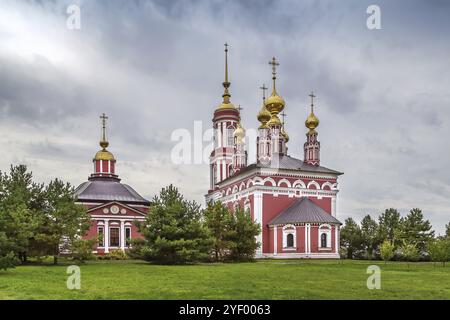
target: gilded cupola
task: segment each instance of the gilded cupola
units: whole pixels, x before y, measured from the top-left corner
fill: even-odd
[[[107,141],[106,134],[106,120],[109,118],[104,114],[103,113],[101,117],[102,123],[102,136],[99,144],[101,145],[102,150],[98,151],[95,156],[93,160],[96,161],[101,160],[114,161],[115,159],[112,153],[105,149],[109,146],[109,142]]]
[[[274,56],[271,61],[269,63],[272,67],[272,73],[273,87],[271,96],[268,97],[265,101],[265,105],[268,111],[271,113],[272,117],[275,116],[283,110],[285,106],[285,102],[283,98],[279,96],[276,90],[276,68],[279,64],[276,60]],[[277,122],[276,119],[271,119],[272,123],[279,123],[279,118]]]
[[[271,114],[267,109],[265,105],[265,99],[266,101],[265,92],[267,90],[267,86],[266,88],[264,83],[262,87],[259,88],[263,90],[263,101],[262,106],[257,116],[258,121],[261,123],[260,127],[258,128],[263,129],[268,128],[267,123],[270,119],[271,118]]]
[[[311,131],[309,132],[315,131],[319,124],[319,120],[314,113],[314,98],[315,96],[312,91],[310,95],[309,95],[311,98],[311,111],[305,122],[305,126]]]

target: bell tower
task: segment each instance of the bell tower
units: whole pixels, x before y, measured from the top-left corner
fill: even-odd
[[[222,96],[223,100],[221,104],[215,109],[213,118],[214,140],[214,148],[210,156],[210,190],[214,190],[217,184],[230,176],[233,171],[233,160],[235,152],[235,140],[234,133],[238,126],[238,123],[240,119],[240,111],[231,103],[230,99],[231,95],[229,91],[230,84],[228,76],[228,49],[229,45],[225,42],[225,79],[223,83],[224,91]]]
[[[309,130],[306,135],[306,141],[304,145],[304,162],[311,165],[318,166],[320,165],[320,143],[317,139],[318,132],[315,130],[319,124],[319,119],[315,116],[314,111],[314,100],[315,96],[312,91],[310,95],[311,101],[311,110],[310,114],[306,120],[305,125]]]

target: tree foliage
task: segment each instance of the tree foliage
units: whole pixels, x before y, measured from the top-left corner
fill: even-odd
[[[340,237],[341,241],[341,246],[345,251],[348,259],[352,259],[359,256],[363,245],[362,235],[360,226],[351,218],[346,218],[344,225],[341,229]]]
[[[157,263],[168,264],[181,264],[209,260],[213,241],[209,231],[202,221],[202,217],[200,207],[196,202],[184,200],[184,198],[174,186],[170,186],[161,190],[160,194],[153,199],[153,206],[151,207],[144,223],[138,224],[139,229],[145,238],[145,242],[135,249],[134,253],[139,252],[144,259]]]
[[[380,247],[380,258],[386,262],[390,260],[394,257],[395,252],[395,248],[393,244],[388,240],[384,240]]]
[[[90,217],[82,206],[74,204],[73,193],[73,188],[59,180],[54,180],[47,185],[35,183],[31,172],[28,172],[25,165],[12,166],[9,173],[0,173],[0,264],[5,267],[10,267],[19,261],[25,262],[28,256],[54,255],[56,263],[61,248],[70,250],[70,244],[85,233],[90,225]]]
[[[441,262],[443,266],[445,266],[445,262],[450,261],[450,239],[446,237],[440,237],[428,243],[428,252],[432,261],[435,262]]]
[[[260,244],[256,241],[256,237],[260,232],[260,225],[254,222],[249,212],[238,206],[231,215],[231,231],[228,238],[231,244],[231,246],[228,259],[232,261],[250,261],[254,259],[255,251],[259,248]]]
[[[425,252],[427,247],[428,242],[434,238],[434,231],[432,231],[432,226],[428,220],[424,220],[423,215],[421,210],[417,208],[413,208],[406,217],[402,218],[400,222],[398,236],[402,241],[408,244],[414,245],[420,253]]]

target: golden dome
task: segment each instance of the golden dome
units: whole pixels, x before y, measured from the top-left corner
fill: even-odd
[[[284,129],[284,125],[281,129],[281,135],[284,137],[286,144],[289,140],[289,136],[285,130]]]
[[[311,112],[307,119],[306,118],[305,125],[308,129],[313,130],[319,125],[319,119],[315,116],[314,112]]]
[[[95,154],[94,160],[107,160],[114,161],[115,159],[112,153],[105,149],[103,149],[99,151]]]
[[[272,114],[272,115],[268,123],[267,124],[268,126],[272,126],[276,125],[281,126],[282,124],[279,118],[276,114]]]
[[[274,113],[277,114],[281,112],[284,109],[285,103],[284,99],[275,92],[273,92],[272,95],[265,100],[265,106],[268,111],[272,114]]]
[[[271,114],[267,109],[263,103],[263,105],[257,116],[258,121],[262,122],[261,123],[260,129],[262,127],[265,127],[267,122],[270,120],[271,116]]]
[[[245,136],[245,130],[242,126],[240,122],[238,122],[237,127],[234,131],[234,137],[236,137],[240,142]]]
[[[218,105],[217,109],[236,109],[234,105],[230,102],[228,102],[230,101],[226,102],[225,101]]]

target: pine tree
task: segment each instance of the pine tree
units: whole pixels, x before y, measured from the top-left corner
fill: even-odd
[[[229,235],[229,239],[232,243],[230,253],[228,259],[234,261],[252,261],[254,258],[255,252],[261,244],[256,241],[256,237],[261,232],[259,224],[253,221],[249,212],[238,206],[232,214],[231,227],[231,231]]]
[[[204,212],[206,226],[207,226],[214,240],[213,249],[214,260],[217,261],[223,260],[228,253],[232,244],[230,237],[233,219],[232,214],[221,202],[218,201],[214,203],[210,202]]]
[[[361,222],[361,228],[362,244],[366,252],[367,259],[373,259],[375,253],[378,249],[381,241],[380,241],[377,222],[370,217],[370,215],[366,215]]]
[[[70,253],[72,244],[83,236],[88,230],[91,224],[91,219],[84,206],[75,204],[73,198],[73,188],[70,184],[61,182],[63,181],[56,179],[48,184],[45,189],[44,204],[43,210],[39,211],[39,225],[31,246],[36,255],[52,255],[54,259],[54,264],[57,264],[60,253],[65,252]]]
[[[378,223],[379,227],[379,239],[386,239],[396,246],[401,244],[400,240],[396,238],[397,236],[398,230],[400,226],[400,213],[395,209],[392,208],[384,210],[386,211],[380,215]]]
[[[340,236],[341,241],[340,245],[346,250],[347,256],[348,259],[352,259],[360,255],[362,248],[363,241],[360,226],[351,218],[346,218],[344,225],[341,229]]]
[[[450,221],[446,226],[446,231],[445,235],[449,240],[450,238]]]
[[[37,225],[36,213],[41,207],[43,195],[42,190],[43,186],[33,182],[32,173],[27,171],[26,166],[21,165],[19,166],[11,166],[9,174],[0,172],[0,260],[3,268],[10,267],[19,262],[19,258],[23,263],[26,259],[30,240],[34,235]]]
[[[414,245],[419,251],[421,253],[425,252],[428,242],[434,238],[434,231],[432,231],[432,226],[428,220],[424,220],[423,215],[421,210],[417,208],[413,208],[407,216],[401,219],[400,226],[398,234],[400,239],[406,243]]]
[[[152,207],[147,215],[144,223],[138,224],[140,232],[145,236],[145,241],[140,243],[139,247],[135,249],[134,254],[139,253],[143,259],[157,263],[166,264],[180,264],[197,262],[209,259],[213,243],[213,240],[207,228],[203,223],[200,207],[197,203],[185,200],[184,198],[174,186],[171,185],[162,189],[159,195],[154,197]]]

